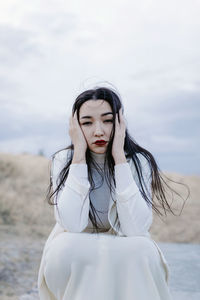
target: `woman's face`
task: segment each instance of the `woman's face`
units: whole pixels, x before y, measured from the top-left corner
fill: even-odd
[[[105,153],[110,137],[113,126],[113,115],[112,110],[110,105],[107,101],[101,100],[89,100],[84,102],[80,108],[79,115],[79,120],[82,131],[88,144],[88,148],[92,151],[96,153]],[[106,141],[104,142],[95,143],[100,140]]]

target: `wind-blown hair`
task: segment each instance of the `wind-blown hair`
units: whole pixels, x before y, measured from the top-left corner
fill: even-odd
[[[139,189],[143,197],[147,204],[152,206],[152,208],[158,215],[163,216],[163,215],[156,204],[154,198],[160,203],[166,217],[166,211],[170,211],[174,215],[175,215],[166,198],[164,185],[172,191],[173,191],[180,196],[177,192],[170,187],[162,177],[165,176],[168,180],[176,182],[166,177],[163,173],[161,176],[161,172],[153,156],[150,152],[139,145],[137,143],[131,136],[126,128],[125,134],[124,151],[126,158],[132,159],[135,166],[140,185]],[[77,117],[79,122],[79,113],[81,105],[88,100],[99,100],[101,99],[106,101],[110,104],[113,114],[113,127],[111,133],[110,140],[106,149],[104,167],[104,173],[102,173],[100,169],[92,157],[88,147],[86,151],[86,163],[88,167],[88,178],[90,185],[89,194],[90,204],[89,217],[93,225],[94,229],[98,234],[99,230],[98,224],[96,216],[99,218],[96,210],[91,201],[90,195],[92,191],[96,189],[94,181],[92,177],[92,172],[91,167],[94,167],[101,176],[105,176],[105,178],[110,190],[111,196],[114,191],[116,186],[114,170],[114,160],[112,154],[112,147],[115,129],[115,118],[122,106],[122,113],[124,110],[119,94],[111,88],[103,87],[95,87],[97,88],[87,90],[83,92],[76,98],[72,108],[73,116],[76,110],[77,112]],[[62,188],[68,176],[69,168],[73,158],[74,145],[70,144],[69,146],[54,153],[52,157],[52,162],[57,153],[63,150],[69,149],[69,155],[67,160],[56,181],[56,189],[52,192],[53,183],[51,175],[46,198],[50,205],[57,205],[57,197],[59,192]],[[146,158],[148,164],[150,169],[151,193],[148,193],[142,172],[142,167],[140,161],[137,156],[139,153]],[[120,225],[118,214],[114,223],[118,221],[119,227]],[[115,201],[112,196],[112,200]],[[54,200],[51,199],[53,196]]]

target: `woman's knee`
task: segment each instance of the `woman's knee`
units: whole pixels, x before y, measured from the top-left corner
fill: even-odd
[[[128,248],[132,255],[137,255],[138,259],[141,258],[142,260],[145,256],[146,260],[148,258],[152,260],[153,258],[157,259],[158,257],[158,252],[155,246],[151,240],[146,237],[143,237],[137,236],[135,237],[127,237],[128,239]]]
[[[71,262],[72,250],[68,240],[68,236],[63,235],[65,234],[60,234],[59,236],[54,239],[53,239],[45,253],[44,270],[44,274],[47,284],[49,287],[53,287],[61,284],[62,286],[66,281],[69,276],[70,276]]]

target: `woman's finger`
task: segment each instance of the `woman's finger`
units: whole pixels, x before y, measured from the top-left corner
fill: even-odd
[[[116,119],[115,117],[116,121],[117,122],[115,122],[118,127],[119,123],[118,113],[116,113]]]
[[[76,123],[78,123],[77,110],[76,109],[74,116],[74,120],[75,118]]]
[[[120,109],[116,115],[117,119],[117,122],[119,126],[122,120],[122,108],[120,108]]]
[[[75,110],[74,115],[73,114],[71,118],[72,124],[76,124],[76,112]]]
[[[120,120],[124,125],[125,123],[125,121],[124,116],[122,112],[122,107],[120,110]]]

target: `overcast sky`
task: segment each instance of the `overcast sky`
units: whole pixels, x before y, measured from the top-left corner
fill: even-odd
[[[0,151],[13,153],[28,152],[36,154],[42,149],[47,157],[69,144],[68,123],[73,101],[80,92],[96,85],[113,86],[121,94],[130,133],[138,143],[152,153],[162,171],[172,171],[184,174],[200,174],[200,142],[199,138],[200,118],[200,1],[172,0],[111,0],[107,1],[83,0],[51,0],[35,1],[24,0],[0,1]]]

